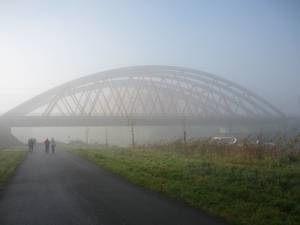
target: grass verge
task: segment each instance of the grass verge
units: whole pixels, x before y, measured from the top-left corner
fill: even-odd
[[[185,154],[181,152],[156,149],[138,149],[134,150],[81,147],[75,147],[63,146],[66,150],[85,158],[135,183],[162,194],[224,219],[233,224],[257,225],[282,224],[293,225],[300,224],[300,164],[297,156],[279,155],[273,157],[259,153],[257,158],[251,152],[251,160],[243,154],[237,154],[241,149],[231,149],[230,154],[223,154],[229,150],[201,153]]]
[[[13,174],[18,165],[20,164],[26,155],[28,151],[29,150],[25,149],[19,148],[21,149],[6,149],[0,150],[0,191],[9,179]]]

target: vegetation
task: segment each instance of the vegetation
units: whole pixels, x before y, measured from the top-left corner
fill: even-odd
[[[0,153],[0,189],[4,188],[3,187],[14,172],[17,166],[19,165],[26,155],[28,151],[28,149],[16,148],[18,149],[1,148]]]
[[[255,144],[247,138],[234,145],[224,145],[213,142],[209,139],[197,140],[188,140],[184,148],[182,140],[173,140],[168,143],[148,143],[143,146],[136,146],[134,150],[115,148],[108,148],[96,146],[76,146],[64,145],[65,149],[89,160],[135,183],[172,198],[207,212],[212,215],[223,218],[234,224],[260,225],[265,224],[284,224],[293,225],[300,224],[300,166],[299,135],[287,141],[284,137],[277,140],[275,146],[266,146],[262,144]]]

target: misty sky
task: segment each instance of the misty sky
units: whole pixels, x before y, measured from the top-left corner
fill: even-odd
[[[0,72],[1,76],[0,89],[0,114],[43,92],[68,81],[101,71],[123,67],[143,65],[165,65],[185,67],[211,73],[232,81],[256,93],[287,113],[300,114],[300,0],[251,0],[247,1],[205,0],[161,0],[143,1],[119,0],[101,1],[53,0],[49,1],[31,0],[0,0]]]

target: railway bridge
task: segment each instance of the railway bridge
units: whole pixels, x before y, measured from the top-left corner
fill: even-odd
[[[52,127],[75,126],[124,126],[131,124],[138,126],[156,126],[160,125],[171,126],[186,124],[187,125],[219,125],[222,132],[230,132],[238,127],[245,129],[273,129],[281,130],[286,128],[288,120],[285,114],[269,102],[251,91],[233,82],[218,76],[193,69],[170,66],[152,66],[138,66],[114,69],[92,74],[63,84],[45,92],[17,106],[4,114],[0,118],[0,123],[8,129],[12,127]]]

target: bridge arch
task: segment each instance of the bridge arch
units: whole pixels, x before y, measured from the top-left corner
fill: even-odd
[[[4,114],[3,117],[22,116],[36,115],[45,117],[58,116],[86,117],[105,116],[114,116],[151,117],[182,116],[182,115],[202,118],[231,117],[229,118],[252,117],[286,117],[281,111],[264,99],[247,89],[235,83],[215,75],[196,70],[186,68],[170,66],[138,66],[115,69],[101,72],[86,76],[63,84],[45,92],[27,101]]]

